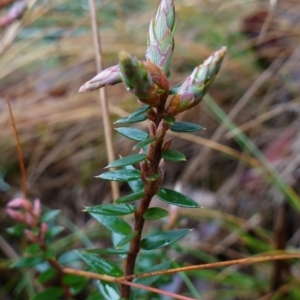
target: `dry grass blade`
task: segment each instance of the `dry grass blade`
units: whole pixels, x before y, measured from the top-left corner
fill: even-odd
[[[105,138],[108,160],[109,163],[113,162],[115,159],[113,142],[112,131],[110,120],[109,112],[107,103],[107,99],[105,91],[105,87],[99,90],[100,105],[101,103],[103,122],[104,126]],[[92,27],[93,31],[94,44],[95,48],[95,52],[97,67],[97,72],[100,73],[102,69],[102,51],[100,41],[99,31],[98,27],[95,2],[94,0],[89,0]],[[111,181],[112,195],[114,200],[120,197],[119,188],[117,182]]]

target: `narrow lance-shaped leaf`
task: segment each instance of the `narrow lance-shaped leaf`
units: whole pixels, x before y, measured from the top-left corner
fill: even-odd
[[[136,154],[128,156],[121,158],[109,164],[106,168],[110,168],[121,167],[129,165],[134,165],[132,164],[138,163],[145,160],[147,157],[147,155],[145,154]]]
[[[152,107],[149,105],[144,105],[132,113],[128,116],[120,119],[113,123],[116,124],[129,124],[143,121],[147,119],[147,116],[144,114]]]
[[[115,200],[115,203],[125,203],[132,202],[138,200],[139,200],[144,197],[145,193],[144,190],[140,190],[142,191],[135,192],[131,194],[124,196]],[[131,183],[133,183],[132,181]]]
[[[103,274],[115,277],[119,277],[123,276],[123,272],[118,267],[102,258],[99,256],[87,253],[80,253],[79,251],[79,254],[83,260],[97,272],[101,274]]]
[[[135,212],[136,211],[136,207],[134,205],[124,204],[101,204],[103,205],[99,205],[90,207],[86,207],[85,210],[86,211],[90,213],[98,214],[102,215],[111,216],[115,216],[131,214]]]
[[[122,170],[117,170],[103,173],[98,176],[95,177],[107,180],[114,181],[124,182],[133,181],[138,179],[141,178],[141,173],[139,170],[135,170],[120,169]]]
[[[201,65],[195,68],[192,73],[184,82],[179,89],[177,94],[173,96],[172,100],[166,110],[168,115],[174,116],[197,105],[201,101],[203,97],[206,93],[213,82],[221,66],[224,57],[226,53],[226,47],[222,47],[221,49],[215,52]]]
[[[124,246],[125,245],[137,236],[138,232],[136,231],[126,236],[117,243],[116,248],[118,249]]]
[[[157,196],[160,200],[169,204],[170,204],[182,207],[193,208],[199,208],[199,205],[193,200],[187,196],[180,193],[176,191],[164,188],[162,188],[158,191]]]
[[[108,255],[123,254],[127,254],[128,252],[128,250],[122,249],[107,248],[105,249],[86,249],[81,252],[84,252],[97,254],[104,255]]]
[[[174,48],[174,37],[175,13],[175,9],[174,4],[172,0],[162,0],[158,8],[157,12],[155,16],[151,21],[149,28],[148,35],[148,42],[147,40],[148,47],[146,52],[146,56],[147,60],[153,63],[162,69],[167,76],[171,75],[170,74],[170,66],[173,52]]]
[[[144,191],[144,184],[142,180],[140,179],[136,179],[138,180],[130,181],[127,182],[133,192],[139,192]],[[131,165],[127,165],[129,166],[125,166],[125,169],[130,170],[135,170],[133,166]]]
[[[167,150],[162,153],[162,157],[166,160],[171,161],[178,161],[176,162],[182,161],[186,161],[186,159],[184,155],[180,152],[176,150],[170,149],[168,150]]]
[[[121,127],[114,129],[117,131],[121,134],[129,139],[137,141],[142,141],[148,138],[148,133],[139,129],[126,127]]]
[[[133,150],[135,150],[139,148],[142,148],[150,144],[156,140],[158,138],[156,137],[150,137],[136,144],[133,148]]]
[[[151,250],[161,248],[165,246],[167,246],[176,241],[180,239],[193,230],[189,229],[177,229],[179,230],[174,230],[153,234],[141,240],[141,248],[147,250]]]
[[[147,209],[143,216],[144,219],[147,220],[153,220],[163,218],[167,216],[168,216],[169,212],[166,210],[159,207],[152,207],[148,209]]]
[[[132,230],[129,224],[119,217],[117,216],[109,216],[90,213],[93,218],[94,218],[104,226],[111,231],[117,233],[121,235],[127,235],[131,233],[133,231]]]
[[[202,130],[206,129],[201,126],[197,124],[185,122],[175,122],[170,128],[171,131],[176,132],[193,132]]]
[[[117,121],[113,123],[116,124],[131,124],[141,122],[147,120],[147,116],[144,114],[141,114],[137,115],[133,117],[129,118],[130,117],[125,117],[117,120]]]

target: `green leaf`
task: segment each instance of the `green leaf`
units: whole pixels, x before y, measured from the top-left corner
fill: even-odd
[[[65,274],[63,277],[63,282],[65,285],[72,286],[72,288],[77,287],[75,286],[80,286],[84,285],[87,281],[88,280],[84,277],[73,274]]]
[[[104,205],[99,205],[91,207],[86,207],[85,210],[86,211],[90,213],[98,214],[102,215],[111,216],[115,216],[131,214],[135,212],[136,211],[136,207],[134,205],[124,204],[102,204]]]
[[[41,250],[41,246],[38,244],[36,243],[34,243],[30,245],[24,250],[24,253],[32,254],[36,254],[37,253]]]
[[[115,122],[113,123],[116,124],[131,124],[141,122],[146,120],[147,118],[148,117],[144,114],[139,114],[141,115],[137,115],[132,117],[126,117],[119,119]]]
[[[147,250],[151,250],[164,247],[169,245],[174,242],[180,239],[193,230],[191,229],[177,229],[179,230],[175,230],[167,231],[151,235],[141,240],[141,248]]]
[[[176,120],[174,116],[170,116],[166,117],[163,119],[165,123],[167,123],[169,125],[173,125],[175,121]]]
[[[91,213],[90,213],[92,217],[93,217],[104,226],[111,231],[115,232],[122,235],[127,235],[131,233],[133,231],[132,230],[129,224],[119,217],[115,216],[107,216]]]
[[[111,248],[107,248],[105,249],[86,249],[81,252],[84,252],[97,254],[108,255],[123,254],[127,254],[128,252],[128,250],[124,249],[117,249]]]
[[[146,146],[151,143],[157,139],[157,137],[150,137],[136,144],[133,148],[133,150],[134,150],[145,147]]]
[[[19,236],[23,235],[24,231],[24,230],[26,227],[27,226],[23,223],[20,223],[6,229],[6,231],[10,234],[15,236]]]
[[[167,216],[169,214],[167,210],[157,207],[152,207],[148,209],[147,209],[143,216],[144,219],[147,220],[153,220],[163,218]]]
[[[58,287],[50,287],[39,293],[32,298],[32,300],[46,300],[61,299],[61,296],[63,296],[63,292],[62,288]]]
[[[124,123],[122,124],[130,123],[134,123],[143,121],[147,119],[147,117],[144,113],[150,109],[151,107],[150,105],[146,105],[141,107],[128,116],[124,118],[120,119],[115,122],[115,124],[117,124]]]
[[[120,241],[124,238],[124,235],[121,235],[114,232],[112,232],[111,236],[112,242],[114,247],[116,248],[116,247]],[[120,247],[119,248],[119,249],[126,250],[128,253],[129,251],[129,247],[130,245],[128,244],[126,244]],[[125,254],[119,254],[119,255],[122,259],[126,259],[127,257],[127,253]]]
[[[150,286],[162,275],[157,275],[159,276],[154,276],[142,278],[138,278],[133,281],[135,282],[143,285]],[[148,269],[147,268],[147,272],[154,272],[168,269],[170,265],[170,261],[166,261],[164,262],[159,264],[152,267]]]
[[[137,236],[138,232],[137,233],[136,231],[126,236],[117,243],[116,248],[118,249],[120,248],[129,242],[134,238]]]
[[[119,277],[123,276],[123,271],[118,267],[115,265],[96,255],[91,254],[87,253],[80,253],[79,251],[79,254],[83,260],[97,272],[101,274],[103,274],[115,277]]]
[[[145,133],[147,132],[134,128],[124,127],[120,127],[115,129],[121,134],[129,139],[135,140],[136,141],[140,141],[144,140],[148,138],[148,133]]]
[[[98,293],[94,293],[90,294],[86,300],[100,300],[100,299],[102,300],[102,294]],[[120,299],[116,299],[114,300],[118,300]]]
[[[39,275],[37,279],[40,284],[41,282],[41,284],[46,282],[57,276],[57,270],[53,268],[50,268],[44,272],[43,273]]]
[[[59,210],[53,210],[49,211],[44,214],[43,215],[41,218],[41,222],[48,222],[53,220],[56,216],[60,214],[61,210],[57,209]]]
[[[161,176],[159,175],[161,174],[157,173],[150,176],[147,176],[146,179],[148,181],[155,181]]]
[[[169,204],[170,204],[182,207],[193,208],[199,208],[200,206],[193,200],[187,196],[184,195],[176,191],[164,188],[162,188],[158,191],[157,196],[160,200]]]
[[[169,90],[169,95],[173,95],[177,94],[181,86],[181,85],[181,84],[174,87]]]
[[[201,126],[200,125],[186,122],[175,122],[170,128],[171,131],[176,132],[193,132],[202,130],[206,129]]]
[[[47,230],[46,235],[47,238],[52,238],[56,236],[64,230],[64,227],[62,226],[55,226],[51,227]]]
[[[137,179],[137,180],[127,182],[133,192],[138,192],[144,190],[144,184],[142,180],[141,179]],[[124,167],[126,168],[124,169],[129,170],[135,170],[135,168],[133,166],[129,165]]]
[[[185,155],[180,152],[179,151],[170,149],[171,150],[167,150],[162,153],[162,157],[166,160],[171,161],[186,161]]]
[[[145,154],[136,154],[128,156],[121,158],[109,164],[106,168],[110,168],[121,167],[129,165],[134,165],[132,164],[138,163],[145,160],[147,157],[147,155]]]
[[[129,181],[133,181],[141,178],[141,173],[140,171],[135,169],[133,170],[122,169],[120,170],[111,171],[103,173],[98,176],[95,177],[100,178],[107,180],[114,181],[126,182]]]
[[[128,116],[129,118],[134,117],[134,116],[139,115],[146,112],[146,111],[150,110],[151,106],[149,105],[145,105],[143,106],[142,106],[133,112]]]
[[[120,300],[121,298],[117,284],[109,282],[105,282],[98,280],[96,282],[100,292],[105,299],[106,300]],[[103,299],[102,296],[101,298],[97,298],[97,300],[102,299]]]
[[[138,200],[139,200],[144,197],[145,193],[143,189],[142,191],[139,191],[128,195],[123,197],[121,197],[115,200],[116,203],[123,203],[132,202]]]
[[[33,256],[21,258],[15,262],[13,263],[11,267],[16,268],[18,268],[31,267],[41,263],[45,260],[44,259],[43,255],[35,255]]]

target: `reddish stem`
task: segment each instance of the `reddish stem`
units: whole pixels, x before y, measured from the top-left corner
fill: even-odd
[[[125,276],[132,275],[134,271],[136,259],[140,250],[140,243],[142,235],[145,220],[144,220],[143,216],[148,208],[153,197],[157,192],[161,183],[160,177],[154,181],[149,181],[145,180],[145,195],[141,201],[140,205],[135,215],[135,221],[134,230],[138,233],[136,237],[131,241],[130,246],[129,252],[127,258],[125,269]],[[162,155],[162,150],[165,133],[154,142],[154,144],[150,146],[152,147],[151,151],[148,151],[148,155],[147,159],[149,163],[148,171],[145,177],[150,177],[158,173],[158,168]],[[153,120],[157,127],[162,120],[164,115],[164,105],[157,108],[156,116]],[[130,286],[126,285],[122,285],[122,298],[129,298],[131,290]]]

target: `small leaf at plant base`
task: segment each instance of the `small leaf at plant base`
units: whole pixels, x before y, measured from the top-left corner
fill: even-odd
[[[157,173],[150,176],[147,176],[146,179],[148,181],[153,181],[157,180],[160,176],[160,175],[161,174]]]
[[[153,220],[162,218],[166,217],[169,213],[167,210],[157,207],[152,207],[148,209],[147,209],[143,216],[144,219],[147,220]]]
[[[103,274],[115,277],[119,277],[123,276],[123,271],[113,264],[100,257],[100,256],[87,253],[79,253],[79,254],[83,260],[97,272],[101,274]]]
[[[137,180],[127,182],[133,192],[138,192],[144,190],[144,184],[142,180],[141,179],[137,179]],[[135,170],[135,168],[131,165],[129,165],[124,167],[126,168],[124,169],[129,170]]]
[[[125,203],[132,202],[138,200],[139,200],[145,196],[145,194],[144,190],[140,191],[139,191],[123,197],[119,198],[115,200],[115,203]]]
[[[13,263],[10,267],[17,268],[31,267],[41,263],[45,260],[44,259],[43,255],[35,255],[33,256],[21,258]]]
[[[108,300],[120,300],[121,298],[119,291],[118,285],[116,283],[100,281],[101,280],[97,280],[96,283],[97,286],[103,297],[95,298],[95,300],[103,299]]]
[[[90,213],[98,214],[102,215],[111,216],[115,216],[131,214],[135,212],[136,211],[136,207],[134,205],[124,204],[102,204],[104,205],[99,205],[91,207],[86,207],[85,210],[86,211]]]
[[[186,161],[185,155],[180,152],[176,150],[170,149],[165,151],[162,154],[162,156],[165,160],[178,162],[181,161]]]
[[[144,140],[148,138],[148,133],[139,129],[127,127],[120,127],[115,129],[121,134],[129,139],[135,140],[136,141],[140,141]]]
[[[175,122],[170,128],[171,131],[176,132],[193,132],[202,130],[206,129],[201,126],[200,125],[186,122]]]
[[[158,138],[156,137],[150,137],[136,144],[133,148],[133,150],[140,149],[138,148],[143,148],[143,147],[148,145],[153,142]]]
[[[46,233],[46,237],[49,238],[53,238],[63,231],[65,228],[62,226],[53,226],[49,228]]]
[[[117,243],[116,248],[118,249],[120,248],[129,242],[134,238],[137,236],[138,232],[137,233],[136,231],[126,236]]]
[[[38,276],[37,281],[38,279],[38,282],[42,284],[48,281],[57,276],[57,272],[58,272],[57,270],[51,267],[52,268],[50,268]]]
[[[140,122],[145,121],[148,117],[144,114],[139,114],[141,115],[137,115],[133,117],[126,117],[119,119],[115,122],[113,123],[116,124],[131,124]]]
[[[131,233],[133,231],[132,230],[129,224],[119,217],[115,216],[107,216],[91,213],[90,213],[92,217],[93,217],[104,226],[111,231],[115,232],[122,235],[127,235]]]
[[[135,169],[133,170],[121,169],[123,170],[117,170],[103,173],[98,176],[95,176],[95,177],[107,180],[114,181],[125,182],[129,181],[133,181],[141,178],[141,173],[140,171]]]
[[[158,191],[157,196],[160,200],[169,204],[170,204],[182,207],[191,208],[199,208],[200,206],[193,200],[187,196],[184,195],[176,191],[164,188],[162,188]]]
[[[176,230],[172,230],[154,234],[142,239],[141,244],[141,248],[147,250],[152,250],[160,248],[167,246],[176,241],[180,239],[192,231],[192,229],[180,229]]]
[[[127,254],[129,251],[125,249],[117,249],[111,248],[107,248],[105,249],[87,249],[80,251],[83,252],[98,254],[107,255],[123,254]]]
[[[26,227],[27,226],[23,223],[20,223],[6,229],[6,231],[10,234],[16,236],[22,236],[24,234],[24,230]]]
[[[173,125],[175,121],[176,120],[174,116],[170,116],[166,117],[163,119],[165,123],[167,123],[169,125]]]
[[[63,292],[62,288],[58,287],[51,287],[47,288],[41,292],[37,294],[32,298],[30,299],[35,300],[46,300],[61,299],[62,294],[63,296]]]
[[[106,168],[110,168],[121,167],[129,165],[134,165],[132,164],[138,163],[145,160],[147,157],[147,155],[145,154],[135,154],[133,155],[127,156],[119,159],[109,164]]]
[[[53,210],[49,211],[42,215],[41,220],[41,222],[47,222],[51,221],[57,216],[60,214],[61,210],[57,209],[59,210]]]

